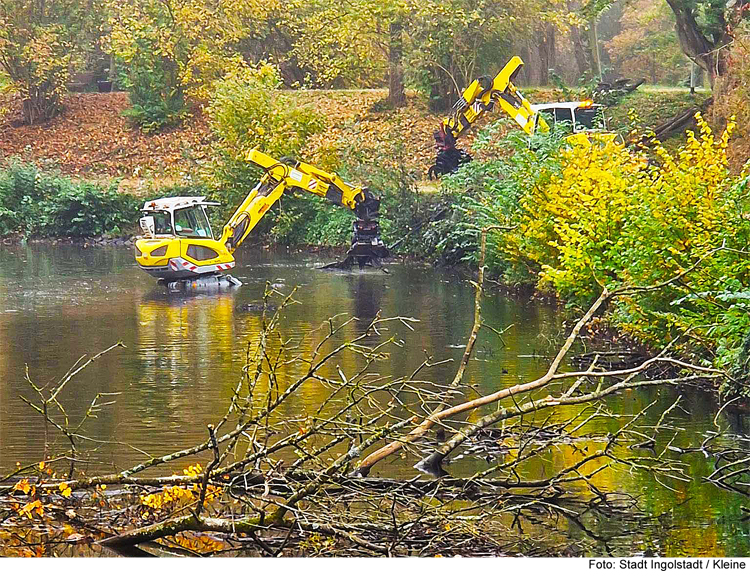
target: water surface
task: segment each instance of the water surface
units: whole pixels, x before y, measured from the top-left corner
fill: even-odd
[[[135,265],[130,249],[35,245],[0,249],[0,472],[12,469],[16,461],[35,461],[43,451],[44,435],[40,419],[21,399],[34,399],[34,391],[25,379],[26,368],[33,383],[39,386],[58,381],[83,354],[92,355],[120,340],[126,345],[101,358],[70,382],[60,398],[72,421],[78,421],[98,393],[118,393],[115,404],[107,407],[87,427],[88,436],[110,440],[100,445],[86,469],[90,473],[116,470],[143,460],[145,454],[158,455],[203,441],[207,426],[223,416],[244,364],[249,340],[254,340],[261,328],[261,314],[241,310],[244,305],[260,303],[268,283],[281,293],[292,293],[301,302],[285,310],[279,331],[291,343],[307,350],[321,338],[320,327],[331,315],[352,316],[361,320],[347,327],[341,338],[356,335],[375,315],[415,317],[414,332],[396,324],[380,337],[395,336],[404,343],[376,368],[381,375],[407,375],[426,358],[455,360],[430,370],[428,379],[445,383],[451,380],[473,319],[473,286],[454,274],[426,266],[393,264],[388,275],[377,271],[325,272],[314,269],[332,259],[299,254],[242,250],[234,273],[244,285],[232,293],[183,297],[170,295]],[[662,555],[748,555],[750,527],[741,508],[750,506],[747,498],[714,488],[700,479],[711,473],[711,464],[697,454],[683,459],[694,481],[660,484],[644,472],[614,466],[598,477],[603,489],[637,495],[644,511],[660,520],[632,537],[632,543],[615,542],[615,550],[625,555],[650,548]],[[499,330],[512,326],[501,337],[483,333],[464,380],[480,395],[542,374],[565,318],[551,306],[490,295],[482,310],[486,323]],[[689,391],[664,422],[677,434],[676,445],[694,445],[713,429],[717,406],[710,394]],[[655,399],[658,404],[643,421],[651,422],[676,399],[677,390],[626,392],[607,399],[608,408],[619,415],[635,414]],[[324,387],[310,385],[284,405],[282,415],[292,421],[315,409],[326,398]],[[575,461],[575,450],[560,450],[556,455],[530,463],[526,471],[536,477]],[[488,465],[480,458],[464,457],[449,463],[448,471],[466,476]],[[726,411],[719,416],[719,423],[739,436],[747,435],[747,417]],[[410,463],[396,461],[375,470],[377,475],[411,477],[417,474]],[[593,421],[591,432],[607,433],[613,421]],[[299,374],[301,366],[292,366],[279,373],[288,382]],[[565,529],[572,540],[584,537],[573,523]],[[343,370],[356,368],[356,357],[341,360]]]

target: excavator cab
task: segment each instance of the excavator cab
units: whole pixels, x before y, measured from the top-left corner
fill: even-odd
[[[217,203],[205,201],[205,197],[176,197],[172,198],[164,198],[147,202],[141,211],[143,215],[140,220],[140,225],[145,235],[153,238],[182,237],[213,238],[213,234],[207,214],[207,207],[221,205]]]
[[[143,215],[139,222],[145,237],[136,241],[135,250],[136,260],[143,270],[166,283],[187,279],[191,280],[206,275],[213,275],[234,267],[235,262],[233,257],[222,243],[214,239],[213,233],[207,214],[207,208],[221,204],[206,201],[206,197],[168,197],[146,202],[141,211]],[[236,284],[224,278],[227,284]]]

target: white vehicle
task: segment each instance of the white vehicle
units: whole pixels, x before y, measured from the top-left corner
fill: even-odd
[[[606,123],[604,116],[604,106],[589,100],[580,101],[560,102],[540,104],[532,104],[532,110],[538,114],[545,114],[548,120],[552,126],[559,123],[566,123],[574,133],[607,132]]]

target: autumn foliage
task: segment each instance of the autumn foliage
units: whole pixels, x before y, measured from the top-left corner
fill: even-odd
[[[572,145],[562,136],[551,137],[532,151],[519,151],[510,158],[474,163],[444,184],[446,191],[457,196],[455,228],[444,236],[445,242],[461,242],[455,231],[492,223],[518,227],[497,237],[494,269],[511,282],[526,281],[553,293],[571,305],[582,306],[591,301],[603,285],[612,289],[623,286],[647,288],[637,297],[624,296],[613,301],[611,320],[623,331],[657,348],[674,341],[684,354],[696,354],[725,368],[737,358],[750,323],[748,319],[750,274],[747,186],[747,174],[733,175],[728,167],[727,148],[735,123],[730,121],[721,136],[715,136],[705,121],[697,115],[698,134],[688,132],[686,144],[673,154],[657,143],[649,150],[624,146],[615,141],[594,141]]]

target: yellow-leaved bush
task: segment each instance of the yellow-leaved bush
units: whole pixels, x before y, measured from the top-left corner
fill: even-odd
[[[603,287],[667,285],[614,300],[612,316],[619,328],[657,347],[680,335],[679,349],[726,367],[735,364],[750,326],[750,257],[747,251],[750,238],[746,171],[737,176],[728,169],[726,149],[735,122],[730,121],[721,136],[715,137],[706,122],[697,115],[697,132],[688,132],[686,144],[673,155],[655,141],[650,149],[628,147],[611,140],[592,139],[586,144],[565,142],[554,157],[537,158],[540,167],[532,171],[538,179],[530,186],[515,189],[516,207],[509,214],[507,199],[515,188],[503,185],[506,202],[496,204],[493,222],[518,224],[518,228],[499,236],[499,253],[506,265],[497,267],[508,275],[519,266],[531,267],[539,287],[554,291],[565,301],[583,306],[596,297]],[[506,165],[501,173],[505,178],[513,175]]]
[[[589,297],[596,288],[596,282],[606,282],[614,278],[619,262],[618,250],[622,245],[623,225],[632,214],[636,201],[633,197],[633,188],[647,184],[646,162],[643,157],[635,155],[613,141],[594,141],[589,145],[577,144],[562,151],[560,172],[547,176],[544,183],[537,185],[520,198],[521,214],[519,229],[510,233],[504,244],[506,252],[512,257],[529,259],[539,266],[540,286],[551,286],[563,297]]]

